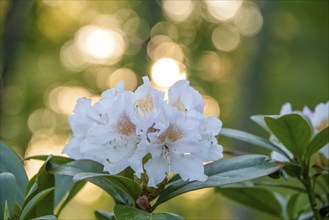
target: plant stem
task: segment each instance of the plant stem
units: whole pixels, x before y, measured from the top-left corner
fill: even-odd
[[[302,176],[301,181],[305,187],[308,195],[309,200],[314,216],[315,219],[317,220],[321,220],[321,218],[318,210],[317,207],[315,196],[314,192],[313,191],[312,183],[310,179],[309,172],[309,166],[308,164],[304,166],[304,168]]]

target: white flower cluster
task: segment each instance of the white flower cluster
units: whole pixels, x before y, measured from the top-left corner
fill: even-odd
[[[153,187],[162,182],[170,172],[178,173],[183,180],[195,180],[204,181],[208,178],[204,173],[203,163],[209,161],[216,160],[223,157],[223,149],[215,137],[219,132],[222,126],[221,121],[215,117],[204,117],[203,112],[204,105],[201,95],[189,85],[189,81],[183,80],[179,81],[169,88],[168,101],[164,101],[164,93],[157,90],[151,86],[148,77],[143,77],[143,84],[133,92],[125,91],[122,81],[115,88],[102,92],[102,98],[96,105],[91,105],[91,100],[83,98],[78,100],[73,115],[70,116],[69,120],[73,133],[71,140],[65,148],[63,152],[76,159],[89,159],[97,161],[104,165],[104,170],[112,174],[117,174],[130,166],[134,171],[136,176],[140,178],[142,173],[146,172],[148,179],[148,185]],[[148,161],[143,164],[143,159]]]
[[[313,113],[306,105],[303,109],[302,114],[307,117],[310,121],[315,132],[315,133],[319,133],[321,131],[325,128],[329,126],[329,101],[326,103],[322,103],[318,104],[315,108],[315,110]],[[284,151],[288,154],[291,159],[293,158],[293,154],[280,143],[278,141],[274,136],[270,136],[270,140],[278,146]],[[290,103],[285,103],[281,108],[280,115],[285,115],[293,113],[292,107]],[[272,159],[279,161],[288,161],[288,158],[281,154],[273,151],[271,154]],[[320,150],[320,151],[325,157],[329,159],[329,144],[326,145],[326,146],[321,149]]]

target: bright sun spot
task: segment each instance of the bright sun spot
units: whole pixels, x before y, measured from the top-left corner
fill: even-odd
[[[124,52],[125,48],[125,42],[122,35],[118,31],[112,30],[105,28],[89,25],[91,26],[86,26],[80,29],[77,34],[76,42],[77,46],[80,50],[91,58],[94,62],[105,63],[110,63],[108,64],[114,63],[120,59]]]
[[[115,48],[115,42],[114,33],[108,30],[102,29],[96,29],[88,34],[86,38],[85,44],[85,48],[90,54],[96,58],[104,59],[105,58],[109,57],[114,52]]]
[[[151,72],[153,81],[157,86],[167,88],[174,84],[177,81],[182,79],[186,79],[186,73],[181,71],[180,65],[174,60],[169,58],[160,58],[153,66]]]

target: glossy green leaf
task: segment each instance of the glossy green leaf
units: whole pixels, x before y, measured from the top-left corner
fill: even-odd
[[[81,182],[74,183],[72,187],[69,189],[69,193],[67,197],[65,199],[59,208],[57,214],[59,216],[62,210],[74,197],[78,192],[82,189],[86,182],[84,181],[79,181]]]
[[[315,136],[310,143],[307,148],[307,156],[310,157],[315,153],[318,151],[327,144],[329,143],[329,127],[328,127],[324,129]]]
[[[272,151],[275,151],[281,154],[286,155],[287,158],[289,158],[289,154],[288,156],[285,151],[283,151],[278,147],[274,145],[269,141],[268,140],[249,133],[237,130],[226,128],[224,128],[220,130],[220,135],[238,140],[252,144],[256,146],[262,147]]]
[[[74,183],[73,180],[72,176],[56,175],[55,176],[55,190],[54,194],[55,194],[54,206],[56,207],[64,197],[68,191],[72,188]],[[74,161],[74,159],[57,155],[51,155],[51,157],[49,163],[50,163],[49,167],[51,167],[55,165],[53,164],[61,165]],[[25,160],[40,160],[45,161],[47,160],[49,156],[47,155],[34,155],[36,156],[31,156],[24,159]]]
[[[296,205],[301,194],[299,193],[292,195],[289,200],[286,207],[287,212],[289,219],[296,219],[294,218],[296,215],[298,210],[296,210]]]
[[[160,204],[174,197],[187,192],[194,190],[203,188],[221,186],[229,184],[241,182],[268,175],[275,172],[283,167],[283,165],[276,162],[272,161],[267,157],[262,155],[245,155],[231,158],[218,160],[211,163],[205,165],[205,173],[208,177],[207,181],[202,182],[198,181],[194,181],[188,182],[176,177],[169,181],[164,190],[160,195],[158,199],[155,204],[155,207]]]
[[[28,181],[27,175],[25,171],[24,166],[21,160],[17,154],[10,148],[0,141],[0,173],[4,172],[8,172],[13,174],[15,177],[17,185],[17,189],[16,200],[21,207],[24,201],[25,189],[25,188]]]
[[[135,204],[135,200],[125,189],[121,184],[119,185],[115,183],[117,182],[113,182],[113,179],[109,179],[103,176],[95,175],[96,174],[90,175],[90,173],[81,173],[77,179],[77,181],[84,180],[86,180],[98,186],[108,193],[110,195],[113,197],[117,204],[126,204],[132,206]]]
[[[107,174],[91,173],[80,173],[78,174],[73,177],[74,181],[78,181],[95,177],[101,177],[101,176],[105,178],[124,189],[136,200],[140,196],[141,190],[140,186],[134,181],[126,177],[114,175]]]
[[[294,163],[290,163],[289,162],[285,163],[285,165],[284,169],[287,173],[287,174],[293,177],[298,177],[302,175],[302,167],[298,164]]]
[[[270,117],[274,118],[279,116],[271,115],[273,116],[267,115],[254,115],[249,118],[265,130],[270,133],[271,132],[269,128],[267,126],[265,121],[265,117]]]
[[[42,216],[37,218],[31,219],[34,220],[55,220],[58,218],[56,216],[52,215],[45,215],[47,216]]]
[[[274,193],[266,189],[261,188],[239,187],[235,187],[229,188],[218,188],[217,190],[224,196],[244,205],[251,207],[260,211],[262,211],[275,216],[280,217],[282,216],[282,208],[280,203],[277,199]]]
[[[55,190],[54,195],[55,193],[54,204],[55,208],[61,201],[65,196],[69,190],[73,187],[74,184],[73,179],[71,176],[55,175]]]
[[[114,208],[114,214],[117,220],[132,220],[130,219],[139,220],[169,220],[167,219],[174,220],[183,220],[184,218],[175,214],[171,213],[151,213],[138,209],[127,206],[121,205],[116,205]]]
[[[291,152],[298,158],[301,158],[306,151],[312,136],[312,130],[308,121],[304,117],[299,114],[288,114],[276,119],[269,117],[265,117],[265,121],[267,125],[272,132],[281,143]]]
[[[10,212],[7,201],[5,201],[4,210],[3,214],[1,212],[1,218],[3,216],[3,219],[6,220],[10,220],[11,217]]]
[[[114,215],[113,213],[109,213],[105,211],[100,210],[96,210],[98,211],[95,211],[95,216],[97,220],[116,220]]]
[[[51,155],[51,158],[52,162],[59,164],[63,164],[74,161],[74,159],[67,157],[56,155]],[[49,155],[36,155],[32,156],[24,158],[24,160],[39,160],[46,161],[48,159]]]
[[[27,217],[32,210],[38,205],[40,201],[50,193],[54,191],[54,188],[48,188],[36,194],[23,208],[21,214],[19,218],[20,220],[27,219]]]
[[[109,174],[103,171],[103,165],[100,164],[94,161],[88,160],[77,160],[64,164],[60,166],[53,164],[52,172],[58,175],[64,175],[73,176],[77,175],[78,178],[80,173],[90,173],[85,175],[76,180],[82,180],[84,179],[89,181],[102,188],[113,197],[118,204],[125,204],[133,206],[135,202],[135,198],[139,191],[136,191],[135,183],[131,180],[127,178],[118,176],[106,177],[102,177],[103,175],[107,175]],[[92,175],[89,174],[93,173]]]
[[[32,178],[28,184],[28,188],[30,188],[25,199],[24,203],[24,207],[39,193],[46,189],[55,187],[55,182],[54,175],[49,173],[48,170],[52,156],[50,155],[43,165],[41,167],[35,177]],[[28,216],[25,217],[30,218],[32,218],[36,216],[38,216],[53,215],[53,211],[55,206],[54,203],[54,191],[52,191],[35,206],[34,205],[34,209],[30,211]]]
[[[55,179],[54,175],[53,175],[48,172],[49,162],[53,156],[49,156],[49,158],[40,169],[36,180],[38,184],[38,187],[37,192],[40,192],[46,189],[50,188],[55,187]],[[55,198],[55,193],[56,187],[55,190],[47,194],[40,202],[36,207],[36,210],[37,216],[53,215],[55,206],[54,203]]]
[[[51,165],[49,169],[51,171],[55,174],[61,175],[74,176],[79,173],[83,172],[87,172],[102,173],[107,174],[107,173],[103,171],[103,165],[97,162],[90,160],[76,160],[78,161],[73,161],[66,163],[62,165],[59,165],[55,163],[51,163]]]
[[[0,186],[1,184],[0,191],[0,200],[1,204],[0,211],[0,216],[4,218],[6,211],[8,211],[10,216],[13,216],[15,205],[15,201],[16,193],[17,189],[15,176],[11,173],[7,172],[4,172],[0,174]],[[6,205],[8,209],[9,210],[6,210]]]

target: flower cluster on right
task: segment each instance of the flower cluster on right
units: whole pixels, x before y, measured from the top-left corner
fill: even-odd
[[[306,118],[308,118],[315,132],[315,133],[319,133],[321,131],[325,128],[329,126],[329,101],[326,103],[321,103],[316,106],[314,112],[308,107],[304,106],[302,113]],[[293,154],[280,143],[278,141],[274,136],[270,136],[270,140],[284,151],[290,156],[290,160],[291,158],[292,160]],[[282,106],[280,111],[280,115],[284,115],[288,114],[293,113],[292,107],[290,103],[287,103]],[[285,156],[277,152],[273,151],[271,154],[272,159],[283,162],[289,160]],[[326,145],[326,146],[319,150],[327,159],[329,159],[329,144]]]

